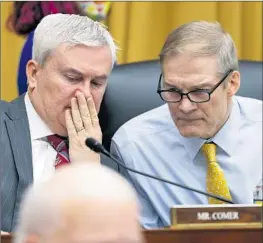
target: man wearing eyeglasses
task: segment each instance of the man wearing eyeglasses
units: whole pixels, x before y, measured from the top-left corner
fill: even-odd
[[[170,33],[160,53],[160,61],[162,69],[158,85],[157,92],[166,104],[139,116],[128,122],[119,129],[113,138],[111,148],[111,152],[125,164],[134,169],[222,197],[234,203],[245,204],[254,203],[253,192],[262,176],[262,102],[258,100],[235,96],[240,86],[240,76],[235,45],[229,34],[225,32],[218,23],[210,23],[203,21],[196,21],[181,26]],[[170,208],[175,205],[216,204],[223,202],[191,191],[172,186],[122,169],[123,175],[133,184],[137,191],[141,205],[141,224],[146,228],[156,228],[170,225]]]

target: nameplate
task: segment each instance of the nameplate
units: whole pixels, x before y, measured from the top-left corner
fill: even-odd
[[[204,228],[205,227],[220,227],[229,225],[236,226],[246,227],[247,226],[257,226],[262,227],[262,206],[257,204],[246,205],[236,204],[219,204],[215,205],[187,205],[189,206],[182,205],[178,205],[171,208],[171,226],[174,227],[182,226],[187,228],[192,227],[196,228],[200,227]]]

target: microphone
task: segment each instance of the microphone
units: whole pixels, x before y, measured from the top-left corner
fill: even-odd
[[[124,168],[135,173],[154,179],[160,181],[179,187],[188,190],[193,191],[200,194],[216,199],[229,204],[234,204],[232,201],[227,199],[220,196],[215,195],[210,193],[204,192],[200,190],[193,188],[180,184],[174,182],[155,176],[142,172],[130,168],[123,164],[110,153],[106,150],[102,144],[96,140],[90,137],[91,138],[87,138],[85,142],[87,146],[88,147],[95,152],[103,154],[111,159],[119,165]]]

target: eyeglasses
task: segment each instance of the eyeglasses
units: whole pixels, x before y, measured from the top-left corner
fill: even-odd
[[[229,70],[215,86],[211,89],[201,89],[195,90],[185,93],[182,92],[176,88],[163,89],[162,90],[161,85],[163,82],[163,74],[160,75],[157,92],[160,95],[161,99],[167,102],[172,103],[176,103],[181,101],[183,97],[183,96],[187,96],[188,98],[191,102],[200,103],[208,102],[210,99],[211,94],[219,87],[233,70]]]

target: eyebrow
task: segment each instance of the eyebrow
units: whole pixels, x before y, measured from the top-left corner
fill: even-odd
[[[201,82],[203,83],[196,84],[192,86],[191,87],[192,90],[199,89],[204,89],[204,87],[213,87],[214,84],[211,84],[210,81],[205,81],[207,82]],[[167,85],[181,90],[183,88],[180,88],[176,85],[178,84],[173,84],[168,81],[168,83],[165,79],[164,81],[164,85],[165,84]]]
[[[74,75],[83,76],[85,75],[80,71],[76,69],[72,68],[68,68],[66,69],[62,72],[67,73],[73,73]],[[108,75],[102,74],[104,75],[100,75],[92,77],[92,79],[95,79],[104,80],[108,79]]]
[[[103,75],[99,75],[94,77],[96,79],[107,80],[108,78],[108,76],[104,74]]]
[[[68,68],[62,71],[65,73],[72,73],[79,76],[83,76],[83,73],[73,68]]]
[[[204,87],[212,87],[216,84],[213,84],[209,81],[205,82],[203,82],[199,84],[193,85],[192,88],[195,89],[204,89]]]

